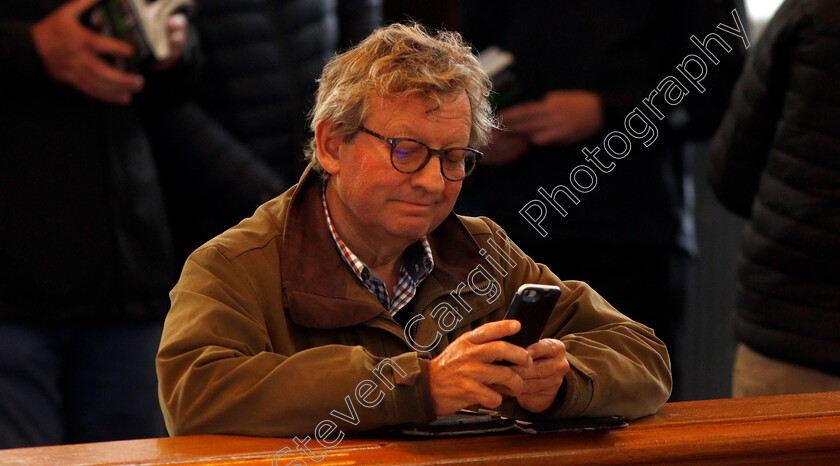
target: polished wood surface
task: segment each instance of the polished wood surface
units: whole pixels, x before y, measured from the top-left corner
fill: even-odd
[[[840,391],[830,393],[669,403],[653,416],[632,422],[628,428],[615,431],[534,435],[518,434],[425,440],[382,438],[345,439],[334,448],[321,449],[314,440],[309,443],[314,455],[325,455],[318,463],[297,452],[283,456],[278,465],[296,464],[343,465],[451,464],[460,462],[519,465],[674,463],[687,464],[840,464]],[[271,465],[273,455],[284,447],[296,448],[292,440],[213,435],[139,440],[7,450],[0,450],[0,465],[114,465],[133,464],[156,465]]]

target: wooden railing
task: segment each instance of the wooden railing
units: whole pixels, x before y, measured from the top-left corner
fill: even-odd
[[[296,449],[292,439],[212,435],[4,450],[0,450],[0,465],[112,465],[133,464],[156,465],[270,465],[276,453],[287,446],[293,451],[277,461],[277,465],[352,465],[451,464],[460,462],[519,465],[671,463],[688,464],[840,464],[840,392],[829,393],[668,403],[654,416],[631,422],[629,428],[613,431],[532,435],[516,434],[425,440],[374,437],[346,438],[334,448],[323,449],[314,440],[308,444],[316,461]]]

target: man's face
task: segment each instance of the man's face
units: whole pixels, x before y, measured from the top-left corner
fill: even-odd
[[[434,156],[422,170],[411,174],[399,173],[391,164],[389,143],[361,131],[349,142],[341,142],[337,167],[328,183],[328,197],[331,215],[343,237],[345,233],[383,247],[406,247],[438,226],[453,208],[462,183],[446,180],[440,172],[440,157]],[[463,92],[443,100],[443,105],[439,107],[432,101],[418,97],[396,100],[385,100],[375,96],[371,98],[369,114],[363,124],[369,130],[390,138],[411,138],[424,142],[432,148],[466,147],[470,141],[471,113],[467,94]]]

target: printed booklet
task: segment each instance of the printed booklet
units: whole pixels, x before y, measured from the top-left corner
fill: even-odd
[[[192,0],[156,0],[151,2],[144,0],[102,0],[89,10],[83,18],[84,23],[101,34],[119,39],[132,44],[137,50],[136,55],[126,63],[118,61],[114,64],[121,69],[136,69],[140,63],[150,61],[163,61],[170,57],[171,51],[169,46],[167,26],[168,19],[179,10],[185,10],[192,4]]]

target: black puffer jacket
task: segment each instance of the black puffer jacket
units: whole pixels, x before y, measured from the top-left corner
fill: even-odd
[[[176,279],[171,244],[157,173],[146,136],[139,123],[137,105],[117,106],[89,98],[74,88],[54,81],[46,73],[31,37],[31,26],[67,2],[60,0],[7,0],[0,3],[0,319],[42,323],[162,318],[168,308],[167,292]],[[134,100],[164,107],[188,87],[189,70],[180,65],[165,73],[148,73],[144,90]]]
[[[150,112],[149,124],[155,128],[154,148],[162,169],[179,255],[183,258],[196,247],[249,215],[263,202],[280,193],[297,180],[304,167],[302,149],[307,137],[306,115],[314,98],[316,79],[327,60],[338,50],[361,40],[381,22],[381,0],[198,0],[192,21],[199,34],[204,58],[202,77],[196,100],[168,112]]]
[[[749,218],[738,271],[738,294],[735,327],[739,339],[749,346],[772,357],[840,375],[840,3],[833,0],[789,0],[783,4],[756,45],[733,94],[730,108],[712,144],[711,181],[719,200],[733,212]]]

